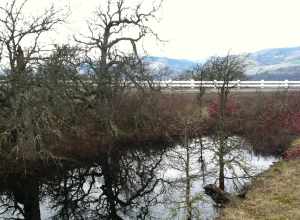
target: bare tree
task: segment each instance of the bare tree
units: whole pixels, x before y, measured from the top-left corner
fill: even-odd
[[[139,56],[138,51],[139,43],[147,36],[151,35],[157,38],[157,36],[150,26],[150,22],[156,19],[156,14],[161,5],[161,1],[154,6],[147,10],[142,2],[132,6],[132,2],[124,0],[105,0],[104,7],[100,7],[96,10],[94,19],[89,20],[88,25],[89,34],[75,37],[76,41],[86,48],[86,60],[89,69],[92,69],[92,79],[94,91],[90,92],[92,98],[91,102],[100,118],[97,119],[100,127],[105,129],[108,135],[114,137],[118,137],[122,132],[114,119],[118,105],[126,93],[124,89],[130,84],[130,87],[141,88],[140,82],[149,79],[149,75]]]
[[[141,63],[138,53],[138,43],[147,36],[151,35],[157,38],[157,36],[149,25],[152,20],[156,19],[156,14],[161,5],[161,1],[149,10],[143,10],[143,4],[141,3],[131,7],[131,2],[123,0],[119,0],[115,1],[111,0],[106,0],[106,8],[100,7],[98,8],[95,14],[95,18],[88,22],[89,36],[74,37],[76,41],[84,45],[88,48],[89,54],[96,54],[96,63],[93,62],[93,58],[89,57],[91,63],[90,67],[93,68],[98,84],[98,91],[100,96],[111,96],[110,91],[107,86],[111,87],[116,77],[125,80],[129,80],[136,85],[138,80],[145,78],[142,71],[135,70],[135,72],[129,71],[123,68],[123,72],[120,76],[115,70],[115,66],[127,66],[127,68]]]
[[[204,64],[200,70],[201,79],[216,80],[221,81],[221,84],[217,86],[218,102],[218,106],[216,118],[216,136],[217,140],[215,142],[218,146],[216,154],[218,156],[219,172],[219,186],[223,191],[225,188],[225,182],[224,184],[225,176],[225,157],[232,149],[228,143],[229,132],[226,128],[226,110],[229,96],[231,89],[235,86],[231,86],[229,83],[234,80],[240,79],[245,77],[244,73],[245,69],[245,63],[244,59],[240,56],[232,55],[228,55],[224,57],[212,57]]]
[[[29,4],[29,0],[14,0],[9,1],[5,4],[0,6],[0,32],[1,58],[1,65],[4,67],[6,75],[5,79],[7,83],[1,83],[0,87],[2,111],[5,118],[1,118],[2,127],[0,131],[1,143],[1,149],[7,151],[8,155],[14,155],[17,159],[33,157],[39,151],[41,146],[42,132],[40,128],[44,126],[42,120],[47,120],[49,125],[49,118],[45,117],[45,108],[41,108],[45,103],[42,104],[42,99],[39,99],[37,85],[34,84],[33,71],[33,65],[41,56],[41,49],[40,41],[42,36],[52,30],[58,24],[62,22],[64,17],[61,17],[61,11],[56,10],[53,6],[44,10],[42,14],[38,16],[26,15],[25,8]]]
[[[0,6],[0,12],[1,16],[0,23],[0,31],[1,57],[3,62],[3,58],[8,58],[9,63],[10,73],[16,75],[25,70],[27,64],[38,59],[40,56],[40,52],[41,48],[39,43],[42,36],[53,29],[55,25],[63,22],[64,18],[59,10],[56,10],[53,5],[49,8],[44,10],[41,15],[38,16],[24,15],[24,9],[28,4],[29,0],[14,0],[6,3],[6,6]],[[24,49],[23,45],[28,45],[28,47]]]
[[[201,113],[200,108],[198,111],[194,109],[194,104],[184,106],[181,110],[176,111],[176,115],[172,118],[175,122],[177,131],[181,138],[179,139],[181,146],[178,146],[168,152],[167,153],[168,163],[167,161],[167,166],[179,173],[181,175],[173,180],[169,180],[173,189],[170,193],[173,194],[180,194],[175,198],[175,202],[173,196],[168,196],[167,201],[170,200],[171,206],[176,205],[174,208],[172,207],[171,219],[180,216],[182,211],[185,213],[185,219],[189,220],[194,219],[199,219],[200,213],[197,206],[202,199],[201,192],[192,193],[195,182],[199,180],[202,176],[198,166],[199,160],[198,161],[199,155],[203,149],[199,148],[199,145],[195,139],[193,140],[201,132],[201,124],[203,121],[203,116]],[[184,195],[182,199],[181,194]]]

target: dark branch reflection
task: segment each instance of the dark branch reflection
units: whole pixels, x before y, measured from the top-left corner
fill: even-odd
[[[37,220],[45,219],[62,220],[77,219],[81,220],[90,219],[116,220],[139,219],[162,219],[187,218],[200,218],[204,216],[212,219],[216,214],[213,207],[213,203],[203,194],[203,186],[208,183],[216,181],[215,171],[216,167],[214,160],[215,155],[212,144],[208,139],[202,144],[198,144],[199,140],[191,141],[189,145],[177,145],[170,147],[166,146],[158,148],[143,145],[142,148],[119,148],[109,152],[102,153],[84,162],[64,162],[58,166],[42,168],[43,172],[28,175],[13,175],[9,172],[0,176],[0,219],[14,219]],[[251,155],[247,150],[239,154],[248,157],[247,161],[257,163],[259,158]],[[270,164],[275,160],[266,158],[262,163]],[[230,183],[226,186],[231,189],[234,184]],[[237,169],[237,173],[244,171]]]
[[[56,178],[48,182],[46,186],[46,192],[51,201],[50,203],[53,209],[57,210],[56,219],[124,219],[129,217],[133,219],[145,219],[149,214],[149,207],[154,206],[157,201],[156,199],[160,192],[154,190],[162,180],[158,174],[164,153],[163,151],[152,154],[136,150],[122,152],[120,151],[109,154],[102,154],[91,166],[84,168],[77,168],[69,171],[64,175]]]
[[[158,203],[158,198],[163,189],[162,185],[163,181],[161,173],[163,156],[166,150],[140,150],[136,149],[126,150],[118,150],[108,153],[102,153],[96,157],[93,161],[89,161],[85,164],[75,166],[65,165],[47,177],[39,175],[38,176],[10,177],[2,178],[1,192],[0,201],[1,205],[0,210],[1,218],[12,219],[41,220],[41,208],[47,215],[42,218],[57,219],[144,219],[152,217],[150,209]]]

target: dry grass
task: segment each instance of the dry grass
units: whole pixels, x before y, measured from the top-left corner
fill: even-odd
[[[293,141],[292,140],[291,147],[291,148],[296,147],[300,145],[300,137],[298,138]]]
[[[293,220],[300,219],[300,167],[300,160],[292,160],[288,161],[281,161],[276,164],[269,170],[255,180],[251,190],[249,192],[246,199],[237,205],[233,205],[224,209],[221,217],[219,218],[222,220]]]

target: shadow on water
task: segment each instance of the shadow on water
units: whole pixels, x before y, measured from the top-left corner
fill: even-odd
[[[52,219],[125,219],[180,219],[186,217],[187,209],[185,201],[188,190],[191,195],[191,212],[195,219],[213,219],[216,215],[216,210],[212,201],[203,193],[203,185],[216,181],[216,166],[213,151],[209,146],[209,141],[203,144],[208,147],[199,150],[200,144],[195,140],[190,143],[191,148],[187,151],[183,146],[178,145],[165,147],[141,148],[116,151],[99,155],[92,161],[87,161],[76,166],[64,165],[52,170],[50,175],[47,170],[43,174],[29,176],[19,175],[2,175],[0,182],[0,219],[24,219],[29,220]],[[268,157],[259,157],[252,153],[244,150],[244,156],[251,165],[261,168],[260,172],[268,167],[276,159]],[[186,176],[187,165],[186,160],[187,152],[191,154],[189,158],[189,176]],[[227,180],[228,191],[234,191],[234,185]],[[240,171],[234,170],[235,174]],[[189,177],[188,186],[186,181]]]

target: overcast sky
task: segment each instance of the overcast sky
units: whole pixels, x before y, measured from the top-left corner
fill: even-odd
[[[207,56],[224,54],[230,51],[235,53],[255,51],[266,48],[300,46],[300,0],[165,0],[161,14],[160,12],[161,22],[155,25],[155,29],[162,39],[167,40],[169,43],[157,45],[153,42],[149,42],[145,45],[149,54],[154,55],[178,58],[195,59],[200,59]],[[71,31],[79,29],[85,20],[90,17],[95,7],[107,0],[64,0],[55,2],[70,2],[72,13],[70,20],[72,24],[67,28]],[[33,0],[38,4],[41,0]],[[137,0],[127,0],[133,2]],[[149,2],[152,0],[143,0]]]

